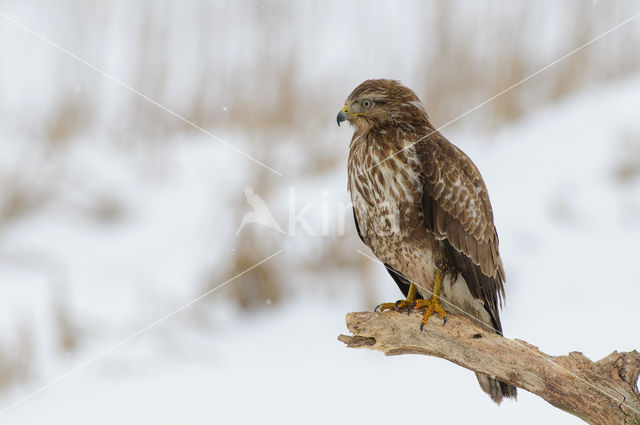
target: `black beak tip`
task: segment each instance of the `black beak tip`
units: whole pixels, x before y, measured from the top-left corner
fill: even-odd
[[[340,123],[344,121],[348,120],[348,116],[345,112],[341,110],[338,114],[337,117],[337,123],[339,127],[340,125]]]

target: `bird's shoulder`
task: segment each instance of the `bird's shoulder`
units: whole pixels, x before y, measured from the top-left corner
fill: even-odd
[[[416,148],[417,155],[422,165],[422,172],[425,194],[432,197],[454,218],[461,220],[463,224],[471,224],[475,221],[479,226],[481,221],[486,220],[493,224],[493,214],[486,186],[479,170],[470,158],[460,149],[439,133],[436,133],[418,144]]]

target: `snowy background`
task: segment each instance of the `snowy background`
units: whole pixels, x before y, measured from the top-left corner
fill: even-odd
[[[640,12],[637,2],[542,1],[370,2],[176,2],[0,1],[0,424],[277,423],[388,423],[393,420],[468,422],[578,424],[583,422],[520,390],[518,402],[491,403],[470,372],[439,359],[410,356],[387,358],[377,352],[346,349],[335,337],[345,332],[344,315],[400,296],[385,270],[355,251],[363,248],[355,234],[346,191],[346,158],[351,129],[335,126],[335,117],[349,92],[365,78],[397,78],[420,94],[435,125],[443,125]],[[502,315],[506,336],[523,339],[554,355],[579,350],[592,359],[640,347],[640,283],[637,270],[640,229],[640,56],[640,16],[443,129],[444,134],[472,157],[484,175],[491,196],[507,275],[507,303]],[[244,214],[253,210],[245,198],[246,187],[262,198],[283,231],[248,223],[237,235]],[[266,169],[232,148],[243,151],[276,171]]]

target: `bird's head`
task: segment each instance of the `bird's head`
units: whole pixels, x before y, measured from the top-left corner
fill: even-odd
[[[428,125],[428,118],[423,105],[415,93],[396,80],[377,79],[373,80],[366,80],[353,90],[345,102],[344,106],[338,114],[337,119],[338,126],[342,122],[347,120],[359,131],[364,131],[389,125],[407,124],[414,125]]]

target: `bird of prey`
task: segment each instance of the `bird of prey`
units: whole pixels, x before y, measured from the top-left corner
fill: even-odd
[[[498,308],[503,298],[505,276],[498,249],[498,239],[487,189],[479,171],[469,157],[434,129],[422,103],[413,91],[394,80],[378,79],[363,81],[348,97],[337,117],[337,122],[349,121],[354,130],[348,157],[348,187],[351,197],[356,228],[361,239],[385,266],[406,298],[395,303],[384,303],[377,307],[380,311],[426,308],[420,327],[421,331],[433,312],[438,313],[446,323],[447,311],[469,316],[483,328],[502,334]],[[498,404],[506,397],[516,398],[516,388],[487,375],[476,373],[480,386]]]

